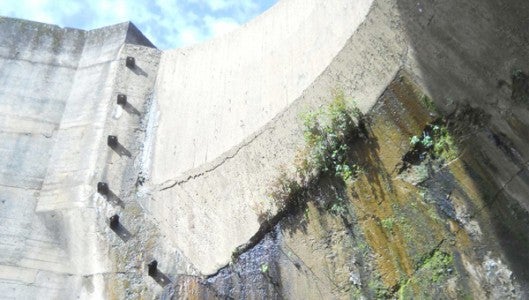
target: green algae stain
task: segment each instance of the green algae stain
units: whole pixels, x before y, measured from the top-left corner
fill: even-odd
[[[434,290],[451,276],[454,271],[453,260],[453,256],[439,250],[435,250],[431,256],[424,260],[413,275],[409,279],[402,283],[397,293],[400,300],[401,299],[413,299],[414,296],[423,299],[432,299],[434,295],[431,290]]]

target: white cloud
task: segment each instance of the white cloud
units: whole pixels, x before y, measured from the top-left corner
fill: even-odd
[[[201,31],[195,27],[189,27],[179,30],[177,37],[180,45],[191,45],[196,43],[202,40],[203,39]]]
[[[190,2],[201,5],[207,6],[210,10],[215,11],[230,9],[241,10],[245,11],[258,10],[260,6],[258,3],[261,1],[247,0],[188,0]]]
[[[223,0],[210,0],[206,2],[210,8],[215,11],[229,7],[230,4],[229,1]]]
[[[273,4],[277,0],[134,0],[10,0],[0,0],[0,15],[20,18],[75,28],[92,29],[110,25],[130,20],[159,47],[163,49],[185,46],[199,42],[231,31]]]
[[[210,32],[212,36],[220,36],[224,34],[228,33],[239,27],[241,25],[237,21],[231,18],[217,18],[210,16],[205,16],[204,19],[208,32]]]

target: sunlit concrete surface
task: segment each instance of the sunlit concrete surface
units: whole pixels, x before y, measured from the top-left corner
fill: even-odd
[[[267,164],[261,155],[243,149],[264,127],[299,98],[302,94],[327,68],[365,18],[372,1],[319,1],[292,0],[280,2],[265,13],[233,33],[193,47],[167,51],[162,54],[154,96],[156,126],[152,154],[151,184],[160,191],[153,194],[155,201],[144,204],[157,216],[162,216],[160,222],[176,239],[176,243],[202,272],[209,275],[228,262],[234,249],[249,239],[259,228],[258,216],[269,206],[266,192],[256,187],[274,177],[278,164],[269,160],[269,168],[261,165]],[[274,141],[261,146],[269,151],[281,145],[282,141]],[[280,156],[282,160],[290,156]]]

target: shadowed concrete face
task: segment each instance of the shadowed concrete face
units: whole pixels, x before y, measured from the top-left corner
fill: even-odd
[[[481,226],[490,230],[487,234],[488,251],[494,248],[493,255],[506,263],[515,274],[512,278],[519,282],[522,297],[526,298],[529,293],[529,262],[527,220],[529,216],[529,181],[525,175],[529,158],[529,142],[527,137],[529,101],[525,100],[527,79],[524,74],[529,73],[529,1],[419,1],[397,0],[403,28],[409,38],[410,58],[405,67],[413,70],[438,107],[447,113],[459,114],[466,105],[478,109],[488,116],[488,120],[478,132],[469,127],[462,133],[472,137],[466,145],[466,163],[481,171],[472,173],[476,185],[480,186],[483,199],[487,199],[487,204],[479,215]],[[470,109],[460,115],[470,118]],[[505,296],[493,293],[492,298],[504,298]],[[484,258],[489,254],[481,253]]]

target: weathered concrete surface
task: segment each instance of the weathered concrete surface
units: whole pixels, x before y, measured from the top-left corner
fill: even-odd
[[[38,294],[51,297],[61,294],[73,296],[70,289],[61,288],[52,282],[60,281],[71,286],[76,281],[68,278],[62,260],[67,260],[67,255],[61,247],[61,240],[57,240],[52,216],[40,217],[35,214],[38,193],[45,179],[50,156],[55,144],[54,135],[55,131],[60,125],[62,116],[73,82],[69,79],[75,76],[78,62],[82,54],[85,38],[85,32],[75,30],[61,29],[55,26],[45,25],[35,28],[33,23],[0,19],[1,24],[2,102],[2,154],[0,158],[1,171],[2,201],[1,252],[1,282],[0,287],[2,295],[9,298],[30,298]]]
[[[228,263],[234,249],[248,240],[259,228],[258,218],[268,207],[265,183],[277,176],[281,162],[288,163],[296,147],[293,142],[298,136],[283,138],[291,133],[288,124],[264,126],[292,104],[330,64],[362,22],[370,7],[371,1],[296,1],[280,1],[266,13],[231,35],[195,47],[165,52],[162,56],[155,94],[158,117],[152,160],[151,183],[155,190],[152,200],[145,204],[182,250],[204,274],[214,273],[220,267]],[[278,122],[296,120],[300,107]],[[278,141],[271,137],[276,126],[282,132]],[[360,61],[357,49],[351,49],[346,55],[350,54]],[[324,97],[334,88],[332,84],[324,93]],[[387,70],[395,71],[390,64]]]
[[[95,191],[96,181],[122,178],[123,172],[112,172],[112,156],[101,155],[108,152],[105,134],[117,131],[109,120],[116,115],[116,84],[121,73],[127,71],[124,65],[123,48],[126,41],[142,47],[151,45],[131,24],[127,23],[91,31],[84,31],[13,19],[0,18],[1,108],[2,153],[0,157],[1,210],[2,226],[0,230],[0,292],[4,298],[77,298],[100,298],[105,296],[108,281],[105,274],[114,272],[115,259],[109,259],[108,227],[105,219],[111,211],[103,206]],[[151,69],[150,78],[145,84],[127,90],[131,103],[141,106],[146,94],[151,94],[156,72]],[[148,73],[143,73],[135,76],[144,78]],[[142,66],[142,59],[138,57],[138,65]],[[157,59],[153,68],[157,70]]]
[[[392,1],[284,1],[235,33],[203,45],[160,53],[134,28],[126,24],[88,32],[0,18],[1,84],[0,116],[2,136],[0,216],[6,226],[0,227],[0,292],[7,297],[31,298],[37,295],[50,298],[134,298],[170,295],[173,287],[186,296],[198,279],[176,274],[212,274],[230,261],[232,252],[258,232],[264,216],[274,213],[269,192],[284,168],[287,177],[294,172],[297,152],[304,145],[301,114],[327,103],[335,90],[355,99],[363,112],[369,111],[402,68],[446,115],[464,112],[465,103],[483,110],[484,114],[469,115],[462,159],[458,161],[457,180],[446,181],[442,172],[427,184],[460,182],[462,187],[452,195],[446,186],[430,187],[444,196],[433,199],[452,203],[455,219],[437,223],[455,231],[463,250],[458,271],[473,278],[468,287],[479,299],[488,296],[480,285],[495,285],[525,290],[529,281],[527,250],[527,153],[528,108],[523,96],[529,90],[522,74],[529,72],[528,2],[521,0],[498,4],[494,1]],[[300,274],[296,265],[287,265],[288,254],[281,254],[277,264],[284,269],[286,280],[281,293],[269,282],[259,282],[252,286],[271,292],[267,295],[309,298],[319,293],[309,287],[338,283],[340,288],[320,288],[323,297],[349,297],[346,269],[336,267],[346,263],[350,244],[338,251],[330,244],[348,239],[339,221],[310,210],[316,217],[313,237],[296,232],[282,241],[316,269],[330,276],[321,280]],[[395,290],[400,273],[410,275],[410,261],[393,254],[406,253],[416,248],[399,244],[397,238],[385,236],[398,251],[387,254],[375,232],[387,234],[369,216],[360,223],[370,234],[373,258],[368,268],[381,270],[382,283]],[[379,141],[389,171],[409,144],[405,133],[397,141]],[[214,290],[204,289],[205,296],[245,295],[231,279],[222,270]],[[268,280],[251,256],[263,249],[258,246],[241,258],[240,266],[259,275],[249,279]],[[157,258],[162,276],[150,279],[145,272],[145,263]],[[113,194],[106,199],[95,194],[95,183],[108,180]],[[363,185],[368,191],[357,198],[378,197],[376,183],[364,178]],[[118,134],[122,147],[113,151],[105,145],[106,134]],[[108,229],[107,218],[116,212],[122,217],[122,227],[116,231]],[[114,103],[118,92],[128,93],[131,106],[123,109]],[[124,56],[136,55],[139,68],[127,69],[123,63]],[[330,258],[320,265],[310,248],[314,245]],[[386,123],[407,124],[408,120],[390,113]],[[386,204],[368,208],[388,217]],[[410,284],[402,292],[414,294],[415,276],[409,276]],[[478,249],[465,248],[466,232]],[[364,294],[373,296],[374,288],[363,286]],[[463,196],[460,191],[470,191],[472,197]]]
[[[281,1],[264,14],[228,36],[189,48],[166,51],[162,56],[156,90],[156,94],[160,115],[152,175],[153,183],[157,184],[175,180],[185,172],[211,161],[240,143],[253,134],[291,104],[326,68],[364,19],[372,1],[315,1],[290,0]]]

